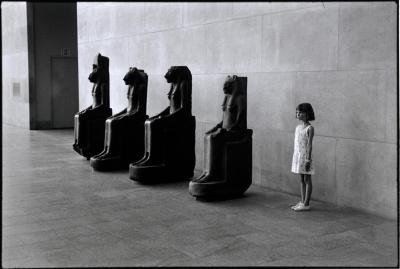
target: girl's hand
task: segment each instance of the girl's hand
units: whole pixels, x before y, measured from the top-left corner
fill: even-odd
[[[306,161],[305,166],[306,171],[310,171],[311,161],[307,160],[309,161]]]

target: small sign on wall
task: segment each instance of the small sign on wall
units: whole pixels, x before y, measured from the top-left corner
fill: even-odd
[[[71,51],[67,48],[62,48],[61,51],[61,56],[71,56]]]
[[[20,88],[20,83],[18,82],[13,82],[12,85],[12,93],[13,97],[20,97],[21,93]]]

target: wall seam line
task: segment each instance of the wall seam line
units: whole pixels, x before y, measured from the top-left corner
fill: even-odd
[[[337,147],[338,139],[335,139],[335,143],[334,156],[334,182],[336,194],[336,199],[335,204],[338,205],[339,201],[338,193],[337,178]]]
[[[339,50],[340,42],[339,43],[340,35],[340,12],[341,6],[340,8],[340,4],[339,2],[338,11],[338,21],[337,38],[337,55],[336,70],[339,70],[339,64],[340,58],[339,53],[340,55],[340,48]]]

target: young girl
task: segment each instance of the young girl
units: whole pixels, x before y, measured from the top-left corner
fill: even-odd
[[[312,142],[314,134],[314,129],[309,121],[315,120],[314,112],[310,103],[300,103],[296,109],[296,118],[302,122],[302,123],[297,126],[295,130],[294,149],[291,172],[295,173],[300,175],[301,185],[301,201],[290,208],[296,211],[303,211],[310,210],[309,202],[311,197],[312,189],[311,175],[315,174],[312,162]]]

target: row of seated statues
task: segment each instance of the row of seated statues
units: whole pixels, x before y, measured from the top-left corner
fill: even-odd
[[[191,179],[188,192],[196,198],[237,196],[244,193],[252,183],[252,130],[247,128],[247,77],[228,76],[223,86],[224,98],[222,105],[222,121],[206,133],[204,139],[204,172],[198,178],[193,178],[195,165],[195,137],[196,121],[192,113],[192,75],[187,66],[172,66],[164,76],[170,87],[168,94],[169,106],[153,117],[146,115],[148,77],[145,71],[132,66],[123,79],[128,88],[127,93],[128,104],[126,108],[113,116],[109,103],[109,59],[99,53],[95,57],[92,73],[88,77],[93,86],[92,91],[93,104],[75,115],[74,136],[75,141],[73,147],[76,152],[90,160],[90,165],[97,171],[108,171],[129,168],[129,178],[141,183],[167,182]]]

